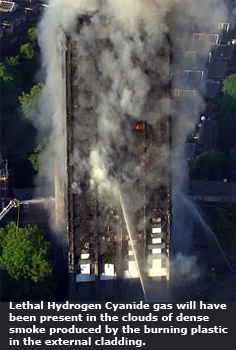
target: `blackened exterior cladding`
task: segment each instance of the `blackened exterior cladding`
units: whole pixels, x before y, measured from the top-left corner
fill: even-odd
[[[116,266],[116,273],[117,277],[121,276],[122,252],[122,239],[118,238],[122,234],[119,209],[110,207],[101,201],[98,201],[96,190],[92,189],[90,185],[90,176],[86,172],[80,182],[80,192],[76,193],[73,189],[73,184],[75,172],[70,160],[74,150],[73,148],[76,143],[75,126],[76,120],[75,115],[77,115],[79,110],[79,84],[75,83],[76,69],[81,67],[76,67],[77,62],[77,51],[75,42],[68,40],[66,61],[67,77],[67,156],[68,193],[67,208],[67,215],[69,243],[69,272],[74,275],[81,275],[83,267],[89,266],[89,272],[90,276],[86,284],[77,283],[77,292],[80,291],[80,296],[71,295],[71,298],[87,300],[101,299],[102,285],[105,283],[100,280],[99,287],[97,286],[100,275],[104,273],[104,262],[114,263]],[[90,139],[86,141],[80,155],[86,159],[89,159],[89,153],[96,139],[97,120],[94,111],[94,106],[83,107],[83,116],[90,115],[90,121],[80,118],[81,123],[86,122],[86,126],[90,128]],[[90,91],[87,96],[94,101],[94,91]],[[110,297],[114,292],[111,287],[107,289]],[[95,57],[91,64],[91,68],[95,71]],[[71,283],[71,290],[75,290],[72,285]]]

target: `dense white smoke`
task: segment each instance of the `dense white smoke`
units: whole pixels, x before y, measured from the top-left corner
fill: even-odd
[[[42,100],[40,129],[50,131],[50,146],[44,160],[45,173],[53,188],[56,180],[56,191],[63,196],[64,189],[67,185],[66,175],[67,163],[66,125],[65,67],[66,35],[73,44],[72,57],[74,69],[73,73],[73,154],[69,155],[68,164],[73,166],[73,190],[76,195],[81,192],[81,181],[90,173],[90,190],[96,189],[100,196],[112,202],[112,191],[116,194],[117,187],[123,193],[126,203],[132,214],[143,206],[144,196],[146,200],[152,200],[156,188],[163,185],[168,186],[171,176],[175,175],[175,186],[179,187],[183,177],[179,159],[184,142],[188,134],[194,127],[204,106],[200,88],[191,103],[176,103],[171,96],[171,88],[181,87],[181,77],[179,73],[183,66],[184,54],[191,43],[194,25],[197,33],[207,31],[225,19],[226,11],[222,1],[216,0],[88,0],[52,0],[39,26],[40,42],[43,64],[46,74],[46,86]],[[151,136],[156,140],[163,136],[164,142],[152,142],[146,147],[145,143],[139,142],[134,134],[135,124],[144,120],[154,131]],[[162,135],[155,130],[157,125],[167,122],[170,114],[172,118],[172,139],[171,158],[167,136],[170,130],[164,130]],[[84,25],[78,34],[78,17],[86,14],[92,15],[91,26]],[[143,175],[148,185],[146,191],[141,186]],[[152,169],[143,171],[144,164]],[[170,50],[172,58],[170,62]]]

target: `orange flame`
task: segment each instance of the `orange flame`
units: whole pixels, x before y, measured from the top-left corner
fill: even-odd
[[[142,130],[143,130],[143,124],[140,123],[136,125],[135,129],[139,131]]]

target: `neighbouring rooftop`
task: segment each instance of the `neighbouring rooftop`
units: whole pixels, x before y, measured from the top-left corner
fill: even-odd
[[[236,182],[205,181],[197,180],[191,180],[189,184],[189,194],[194,195],[208,195],[213,196],[236,197]]]
[[[10,24],[16,20],[17,19],[24,16],[25,15],[25,11],[20,9],[13,12],[10,12],[6,14],[4,15],[6,16],[1,16],[1,12],[0,14],[1,24],[4,25],[4,24],[6,25]]]
[[[209,98],[217,98],[219,95],[221,91],[222,85],[221,83],[217,82],[206,82],[206,97]]]
[[[227,71],[227,67],[228,67],[226,62],[222,61],[214,61],[210,66],[207,77],[207,79],[224,79],[226,75]]]
[[[219,46],[218,46],[217,50],[216,50],[214,58],[218,60],[221,59],[221,60],[225,60],[230,61],[232,58],[234,54],[235,48],[235,46],[231,45],[221,45]]]
[[[16,4],[14,3],[16,2],[4,1],[0,1],[0,11],[5,12],[9,12],[14,10]]]

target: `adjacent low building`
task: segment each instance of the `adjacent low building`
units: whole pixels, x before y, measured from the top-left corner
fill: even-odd
[[[1,39],[0,46],[1,47],[0,54],[0,58],[3,59],[8,56],[15,55],[19,50],[20,45],[24,42],[26,33],[28,29],[36,24],[43,9],[43,5],[39,2],[35,0],[29,1],[24,0],[24,1],[17,0],[15,1],[0,1],[0,18],[1,24],[0,41]]]
[[[228,204],[236,201],[236,182],[227,182],[227,180],[221,182],[219,181],[210,181],[192,180],[189,184],[189,197],[194,201],[198,203],[199,205],[209,207],[224,206]]]

